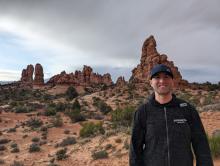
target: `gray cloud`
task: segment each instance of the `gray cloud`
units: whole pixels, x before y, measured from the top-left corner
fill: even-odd
[[[188,69],[193,67],[200,70],[209,67],[214,67],[218,69],[220,58],[219,54],[220,50],[219,44],[220,42],[220,23],[219,19],[220,11],[218,8],[220,5],[220,0],[203,1],[199,0],[194,0],[178,1],[174,0],[166,1],[150,1],[142,0],[138,1],[126,0],[105,0],[86,0],[82,1],[70,0],[46,0],[42,1],[20,0],[12,1],[0,0],[0,16],[16,20],[32,31],[46,37],[52,41],[61,43],[69,48],[75,47],[83,52],[89,57],[87,62],[83,57],[82,63],[92,65],[97,68],[105,66],[114,69],[118,66],[128,69],[137,65],[140,59],[142,43],[150,34],[154,35],[157,41],[159,52],[167,54],[170,60],[173,60],[178,67],[183,70]],[[65,53],[56,56],[65,61],[65,57],[70,56],[78,56],[70,51],[69,56]],[[67,69],[71,69],[71,58],[67,58],[67,63],[63,65]],[[55,61],[50,64],[60,63]],[[203,79],[211,79],[208,76]],[[190,76],[186,74],[185,78]],[[112,72],[117,70],[111,70]]]

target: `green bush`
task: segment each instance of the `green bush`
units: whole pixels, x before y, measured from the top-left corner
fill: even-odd
[[[54,107],[48,106],[50,107],[47,107],[44,113],[45,116],[52,116],[56,115],[57,112],[56,111],[55,107]]]
[[[68,88],[65,94],[66,94],[66,98],[69,100],[71,100],[78,96],[78,94],[76,90],[73,86],[72,86],[68,87]]]
[[[66,108],[66,104],[64,103],[58,102],[60,103],[57,103],[55,107],[56,107],[56,111],[59,112],[64,112]]]
[[[70,109],[68,110],[66,110],[65,114],[70,117],[70,118],[73,123],[81,121],[84,121],[85,119],[86,118],[82,115],[80,110],[78,109],[73,109],[75,110]]]
[[[51,123],[52,123],[54,127],[62,127],[63,125],[63,120],[60,115],[56,115],[51,121]]]
[[[15,108],[15,113],[28,113],[33,111],[35,110],[31,107],[23,106],[19,106]]]
[[[19,148],[17,147],[16,147],[12,149],[11,152],[12,153],[16,153],[20,152]]]
[[[72,109],[81,109],[81,106],[78,100],[76,99],[72,105]]]
[[[33,137],[32,140],[32,142],[39,142],[40,140],[40,138],[38,137]]]
[[[18,147],[17,143],[13,143],[9,146],[12,148],[14,148]]]
[[[97,97],[93,97],[93,105],[97,107],[102,113],[107,114],[107,113],[112,111],[112,108],[104,102],[104,101]]]
[[[0,139],[0,144],[6,144],[12,140],[10,140],[5,138],[1,138],[3,139]]]
[[[65,149],[61,149],[56,152],[56,156],[57,160],[62,160],[67,158],[69,156],[65,153],[67,152],[67,148],[63,148]]]
[[[35,152],[39,152],[40,150],[40,146],[38,144],[34,143],[30,145],[29,150],[30,153]]]
[[[92,153],[92,157],[94,160],[99,159],[108,158],[108,152],[107,154],[106,150],[103,150],[95,152]]]
[[[2,151],[6,150],[6,147],[4,145],[0,145],[0,151]]]
[[[26,125],[29,127],[34,128],[38,128],[42,126],[43,125],[43,121],[37,118],[30,118],[30,119],[26,121]]]
[[[83,127],[80,131],[80,136],[83,137],[88,137],[93,136],[99,133],[102,134],[106,133],[105,132],[105,131],[103,127],[101,122],[96,124],[93,123],[93,122],[90,122],[83,124]]]
[[[61,147],[71,145],[76,143],[76,139],[73,137],[68,137],[63,140],[62,141],[59,145],[59,146],[63,146]]]
[[[127,126],[125,127],[131,126],[132,121],[133,117],[133,116],[135,109],[134,107],[127,107],[123,109],[117,109],[111,113],[111,118],[113,123],[117,125],[118,125]]]
[[[219,157],[220,157],[220,136],[216,136],[212,137],[209,137],[209,143],[212,156],[216,158]]]

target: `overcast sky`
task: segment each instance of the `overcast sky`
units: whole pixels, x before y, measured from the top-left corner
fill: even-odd
[[[167,1],[161,0],[156,0],[152,1],[148,0],[0,0],[0,80],[19,80],[22,69],[31,64],[41,63],[44,69],[46,79],[65,70],[68,72],[73,72],[77,69],[82,69],[83,65],[88,65],[92,67],[94,72],[102,74],[108,72],[112,75],[113,81],[122,74],[128,80],[131,75],[131,70],[140,63],[141,51],[142,45],[146,38],[153,34],[157,42],[157,49],[159,53],[163,53],[168,55],[168,59],[174,61],[174,63],[179,69],[183,77],[191,82],[206,82],[204,81],[216,82],[220,81],[220,12],[219,8],[220,4],[220,0],[171,0]]]

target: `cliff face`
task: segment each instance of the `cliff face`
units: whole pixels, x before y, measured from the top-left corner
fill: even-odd
[[[72,73],[68,74],[64,71],[59,74],[52,77],[47,83],[48,84],[54,84],[52,85],[61,84],[65,84],[80,85],[85,86],[99,84],[104,84],[108,86],[113,84],[111,77],[112,76],[108,73],[103,75],[103,76],[99,74],[95,73],[93,73],[93,69],[89,66],[85,66],[84,64],[84,67],[82,71],[75,71],[75,74]]]
[[[129,81],[129,82],[140,83],[144,83],[149,81],[149,75],[150,71],[154,65],[159,64],[164,64],[170,67],[174,75],[176,88],[177,87],[181,87],[189,85],[187,81],[182,79],[181,73],[179,72],[177,67],[174,65],[173,61],[169,61],[167,55],[158,53],[156,47],[156,42],[153,36],[148,37],[146,40],[143,44],[141,57],[140,64],[136,65],[138,66],[132,70],[132,75]]]

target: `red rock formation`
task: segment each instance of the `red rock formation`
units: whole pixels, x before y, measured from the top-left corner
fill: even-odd
[[[125,79],[123,79],[125,78],[121,76],[119,77],[118,78],[116,82],[116,86],[120,86],[120,87],[125,85],[126,83]]]
[[[35,74],[34,81],[34,85],[43,85],[44,83],[44,79],[43,66],[42,68],[41,64],[36,64],[35,67]]]
[[[113,83],[111,79],[111,75],[108,73],[103,75],[103,76],[99,74],[93,73],[93,69],[91,67],[84,65],[83,70],[81,71],[75,71],[75,74],[72,73],[68,74],[67,75],[65,71],[60,73],[61,74],[56,75],[51,78],[50,79],[47,83],[48,84],[54,84],[52,85],[61,84],[70,84],[75,85],[88,86],[98,84],[104,84],[108,86],[112,84]]]
[[[142,53],[141,57],[140,64],[136,65],[138,66],[132,70],[132,75],[129,81],[131,82],[138,83],[149,82],[149,73],[153,66],[157,64],[164,64],[170,67],[174,75],[175,80],[175,84],[178,88],[180,85],[180,87],[188,85],[188,82],[185,80],[183,80],[181,75],[177,68],[172,61],[168,61],[168,59],[167,55],[163,54],[160,55],[157,51],[156,48],[156,42],[153,36],[150,36],[144,43],[142,49]]]
[[[31,64],[27,66],[27,68],[22,70],[21,81],[22,84],[28,83],[32,83],[33,81],[33,75],[34,69],[33,64],[32,66]]]

